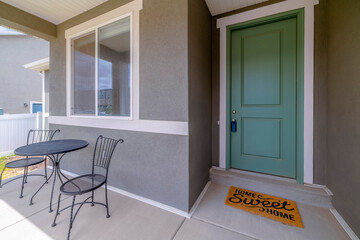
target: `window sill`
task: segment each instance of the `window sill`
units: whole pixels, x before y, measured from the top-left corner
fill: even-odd
[[[125,120],[117,118],[97,117],[89,117],[81,116],[83,117],[65,116],[49,116],[49,124],[53,124],[73,126],[88,127],[106,129],[110,129],[130,131],[156,133],[188,136],[188,122],[176,121],[169,121],[147,120],[141,120],[135,119],[129,120]]]

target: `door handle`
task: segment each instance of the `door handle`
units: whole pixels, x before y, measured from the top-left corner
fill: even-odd
[[[236,132],[237,130],[237,122],[235,118],[233,118],[231,122],[231,132]]]

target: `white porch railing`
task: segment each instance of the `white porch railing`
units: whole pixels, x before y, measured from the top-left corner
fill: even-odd
[[[4,115],[0,115],[0,157],[8,155],[13,154],[13,152],[16,148],[21,146],[26,145],[28,132],[31,129],[37,130],[42,129],[42,114],[43,113],[39,112],[35,114],[22,114]]]

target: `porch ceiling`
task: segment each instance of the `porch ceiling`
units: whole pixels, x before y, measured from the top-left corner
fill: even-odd
[[[213,16],[227,12],[246,7],[257,4],[259,3],[269,1],[267,0],[205,0],[212,15]]]
[[[107,1],[108,0],[75,0],[45,0],[47,1],[41,0],[0,0],[3,2],[8,4],[46,20],[57,25],[71,18],[95,7]]]

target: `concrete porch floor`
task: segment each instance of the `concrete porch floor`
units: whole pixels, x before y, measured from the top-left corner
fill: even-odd
[[[301,204],[297,204],[304,224],[304,229],[289,226],[224,205],[225,198],[228,190],[228,186],[212,183],[201,201],[192,218],[188,219],[178,215],[114,192],[109,191],[110,219],[105,218],[106,212],[104,207],[99,205],[93,207],[86,205],[81,209],[73,226],[71,239],[86,240],[96,239],[157,240],[213,240],[217,239],[226,240],[245,240],[256,239],[293,240],[311,239],[315,240],[350,239],[346,233],[328,209]],[[51,227],[55,212],[48,213],[51,184],[46,185],[35,198],[33,206],[29,206],[30,197],[45,179],[38,177],[33,177],[25,187],[24,198],[18,199],[21,181],[15,181],[0,189],[0,239],[32,239],[36,240],[55,239],[66,239],[69,221],[70,210],[65,210],[58,218],[56,227]],[[104,189],[98,189],[95,195],[97,201],[104,201]],[[71,198],[63,198],[60,205],[65,207],[71,203]],[[58,189],[54,195],[54,203],[53,207],[55,210],[58,193]],[[80,196],[77,200],[84,199]]]

